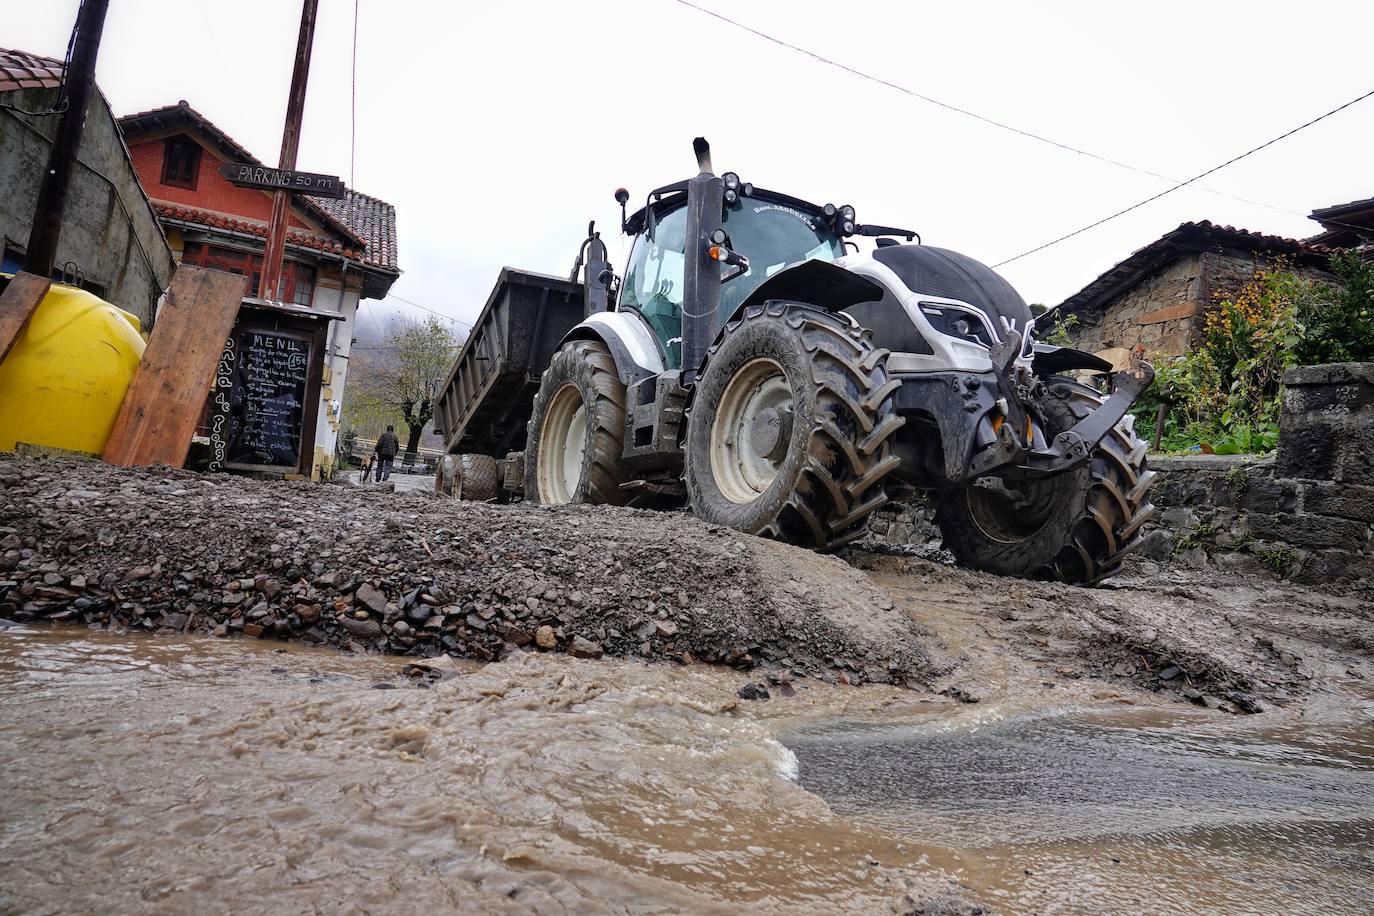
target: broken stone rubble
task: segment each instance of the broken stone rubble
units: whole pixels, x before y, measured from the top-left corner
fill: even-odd
[[[791,552],[815,566],[816,555],[745,537],[682,515],[600,507],[499,506],[436,500],[424,494],[328,487],[159,469],[119,469],[83,460],[0,457],[0,616],[20,620],[63,619],[102,627],[301,640],[349,649],[423,657],[441,654],[487,661],[518,651],[565,651],[579,657],[622,656],[775,668],[797,676],[821,675],[846,683],[920,681],[928,660],[912,628],[892,608],[858,608],[856,618],[890,616],[887,631],[835,623],[808,589],[785,588],[787,580],[758,564],[791,562]]]

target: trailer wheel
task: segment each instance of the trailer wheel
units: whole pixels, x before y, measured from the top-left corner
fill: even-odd
[[[436,466],[434,489],[435,495],[450,496],[456,496],[457,492],[458,482],[461,476],[461,469],[460,456],[447,454],[441,458]]]
[[[461,468],[461,487],[460,494],[462,499],[483,502],[496,500],[499,495],[499,470],[497,460],[492,456],[480,454],[464,454],[460,456]]]
[[[586,503],[619,504],[625,500],[620,485],[625,479],[621,461],[624,431],[626,392],[608,348],[599,340],[577,340],[566,343],[553,357],[549,367],[543,374],[528,428],[525,461],[525,498],[544,504]]]
[[[997,574],[1093,584],[1114,573],[1154,510],[1146,494],[1155,472],[1146,468],[1147,445],[1134,433],[1134,417],[1128,414],[1097,446],[1089,463],[1072,471],[1033,481],[1009,481],[964,487],[949,487],[938,493],[936,520],[944,536],[945,545],[960,563]],[[1043,404],[1051,438],[1098,408],[1104,399],[1094,389],[1066,379],[1054,379]]]
[[[869,515],[887,501],[882,479],[901,462],[890,450],[890,437],[904,422],[895,413],[891,396],[901,384],[886,375],[887,350],[873,347],[871,334],[848,317],[807,305],[773,301],[750,308],[726,327],[722,340],[708,351],[689,412],[684,475],[693,512],[703,519],[796,544],[830,551],[864,534]]]

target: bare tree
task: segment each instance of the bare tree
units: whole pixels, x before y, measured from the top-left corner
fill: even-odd
[[[410,429],[405,451],[412,454],[417,451],[422,432],[433,416],[434,404],[462,341],[449,325],[433,315],[422,321],[399,315],[394,319],[381,343],[373,347],[356,349],[352,375],[358,385],[357,400],[360,405],[369,404],[388,416],[396,416]]]

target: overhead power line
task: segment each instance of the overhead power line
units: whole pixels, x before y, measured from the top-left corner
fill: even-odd
[[[1221,170],[1356,104],[1374,96],[1374,89],[1342,104],[1265,142],[1200,173],[1138,202],[1080,228],[992,265],[996,268],[1044,250],[1099,226],[1161,198]]]
[[[1192,180],[1186,182],[1158,172],[1087,150],[944,101],[891,81],[868,73],[810,50],[788,42],[688,0],[673,0],[677,3],[779,46],[868,81],[884,86],[943,109],[1052,147],[1139,174],[1175,183],[1179,186],[1190,184]],[[1290,209],[1246,198],[1209,188],[1198,188],[1213,194],[1248,204],[1297,216],[1307,215]]]
[[[410,300],[404,298],[392,293],[388,293],[385,298],[396,300],[454,323],[470,329],[473,327],[472,323],[461,320]]]

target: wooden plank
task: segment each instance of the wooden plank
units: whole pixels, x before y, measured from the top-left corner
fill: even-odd
[[[103,457],[106,462],[124,466],[168,465],[182,467],[214,376],[215,369],[248,285],[245,277],[208,269],[182,266],[177,270],[158,316],[147,349],[112,430]]]
[[[51,280],[22,271],[14,276],[0,297],[0,362],[3,362],[28,320],[42,301],[51,286]]]

